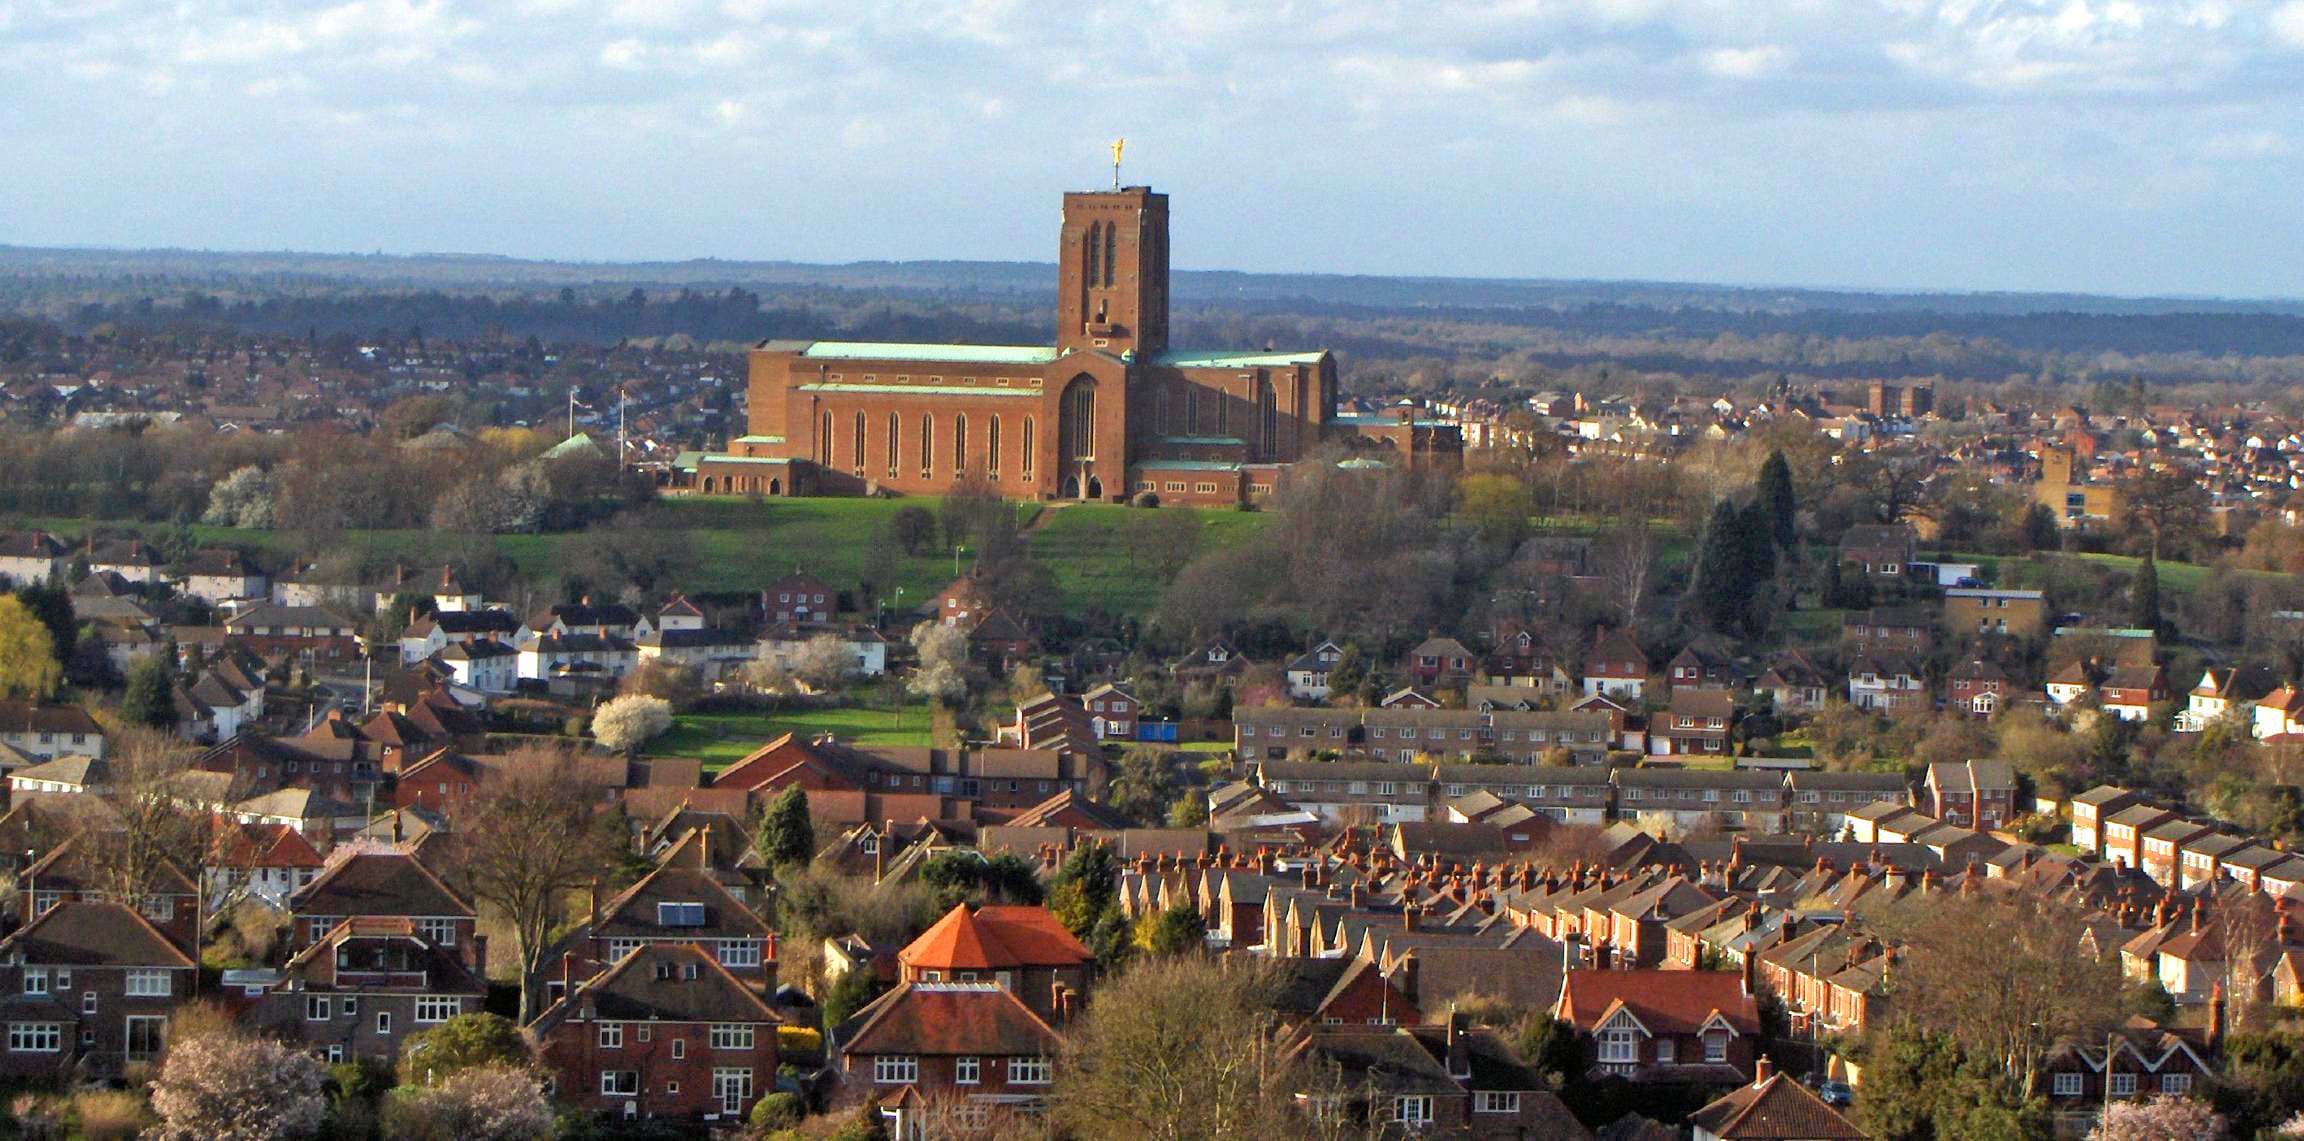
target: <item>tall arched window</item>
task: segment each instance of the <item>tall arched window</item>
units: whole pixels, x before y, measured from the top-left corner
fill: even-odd
[[[1116,226],[1112,223],[1105,223],[1103,238],[1103,285],[1109,287],[1114,284],[1116,255]]]
[[[1020,469],[1022,478],[1027,482],[1034,478],[1035,457],[1035,425],[1034,418],[1028,415],[1023,420],[1021,435],[1021,448]]]
[[[1098,284],[1101,272],[1100,263],[1103,223],[1091,223],[1088,229],[1084,254],[1085,270],[1083,280],[1090,286]]]
[[[853,423],[853,434],[851,463],[854,470],[859,476],[863,473],[866,461],[867,420],[866,413],[861,410],[855,413]]]
[[[1197,386],[1187,384],[1185,391],[1185,435],[1196,437],[1199,433],[1199,394]]]
[[[919,451],[920,474],[923,479],[929,478],[933,475],[934,443],[934,425],[933,414],[923,413],[921,420]]]
[[[892,480],[898,478],[900,461],[900,413],[890,412],[887,417],[886,464],[887,478]]]
[[[828,410],[822,413],[820,429],[817,441],[818,463],[827,468],[833,465],[833,456],[834,418],[832,413]]]
[[[953,471],[955,475],[964,474],[967,460],[967,422],[964,412],[955,415],[953,443]]]
[[[1210,393],[1210,397],[1215,406],[1215,434],[1219,436],[1228,435],[1228,391],[1217,390]]]
[[[1063,394],[1060,405],[1060,459],[1065,475],[1070,476],[1075,461],[1095,459],[1096,383],[1092,377],[1082,376],[1072,381]]]
[[[999,477],[1001,461],[1001,422],[999,416],[995,415],[990,418],[987,428],[986,453],[986,469],[989,476],[995,480]]]
[[[1154,399],[1155,404],[1153,421],[1155,432],[1168,435],[1176,434],[1174,425],[1171,420],[1171,409],[1170,392],[1163,386],[1155,390]]]
[[[1258,434],[1259,458],[1269,461],[1275,458],[1278,450],[1276,404],[1275,393],[1269,378],[1258,380]]]

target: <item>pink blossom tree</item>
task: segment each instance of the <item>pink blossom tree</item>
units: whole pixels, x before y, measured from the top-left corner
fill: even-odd
[[[2089,1141],[2222,1141],[2227,1137],[2225,1121],[2203,1102],[2174,1097],[2164,1097],[2145,1101],[2120,1102],[2111,1106],[2088,1136]]]
[[[152,1108],[162,1121],[149,1135],[161,1141],[280,1141],[309,1136],[318,1130],[327,1115],[324,1068],[311,1054],[274,1040],[227,1033],[208,1033],[181,1039],[171,1045],[151,1093]]]

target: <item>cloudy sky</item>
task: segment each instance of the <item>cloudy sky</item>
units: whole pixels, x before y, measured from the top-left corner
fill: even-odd
[[[1127,177],[1171,192],[1179,266],[1257,270],[1655,279],[1860,286],[2304,297],[2304,0],[351,0],[0,0],[0,243],[352,251],[462,251],[565,258],[1050,258],[1057,192],[1108,182],[1108,140],[1129,138]]]

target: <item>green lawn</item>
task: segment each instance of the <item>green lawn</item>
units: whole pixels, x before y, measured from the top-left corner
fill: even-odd
[[[674,729],[650,742],[643,751],[648,756],[700,757],[709,769],[719,769],[788,731],[805,736],[828,731],[844,742],[873,747],[930,746],[930,715],[924,704],[895,711],[852,707],[767,714],[684,714],[676,717]]]
[[[841,589],[859,582],[867,550],[898,511],[911,505],[937,509],[937,499],[682,497],[663,504],[694,539],[700,571],[680,586],[691,593],[734,593],[760,589],[799,569]],[[1263,516],[1235,511],[1164,508],[1152,512],[1111,505],[1070,505],[1060,508],[1018,504],[1022,517],[1046,510],[1045,524],[1031,532],[1033,553],[1050,564],[1071,605],[1098,605],[1117,614],[1143,616],[1154,607],[1165,582],[1140,570],[1144,544],[1128,542],[1129,534],[1160,516],[1184,515],[1198,523],[1196,550],[1205,551],[1241,540],[1263,524]],[[445,560],[470,538],[423,529],[349,532],[338,544],[416,562]],[[561,553],[575,534],[493,536],[491,543],[532,579],[547,580],[562,566]],[[948,550],[919,556],[895,555],[896,583],[907,606],[927,601],[954,577],[954,561]],[[196,543],[255,547],[281,559],[301,553],[303,537],[294,533],[201,526],[189,528]],[[10,525],[40,528],[73,540],[94,526],[160,538],[168,528],[159,524],[99,523],[73,518],[26,518]]]

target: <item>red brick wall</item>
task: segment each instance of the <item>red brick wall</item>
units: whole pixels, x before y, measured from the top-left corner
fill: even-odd
[[[554,1077],[558,1097],[592,1112],[620,1115],[626,1103],[637,1103],[639,1116],[691,1116],[721,1111],[713,1092],[713,1072],[716,1067],[749,1068],[752,1072],[752,1099],[772,1092],[778,1057],[774,1024],[756,1024],[752,1050],[712,1050],[708,1024],[622,1022],[622,1047],[601,1048],[596,1023],[571,1019],[552,1028],[543,1042],[543,1061]],[[607,1070],[637,1071],[641,1088],[637,1097],[606,1096],[599,1092],[600,1073]],[[682,1057],[674,1058],[675,1043],[680,1043]],[[738,1111],[749,1113],[750,1102]],[[650,1040],[639,1040],[644,1029]]]

